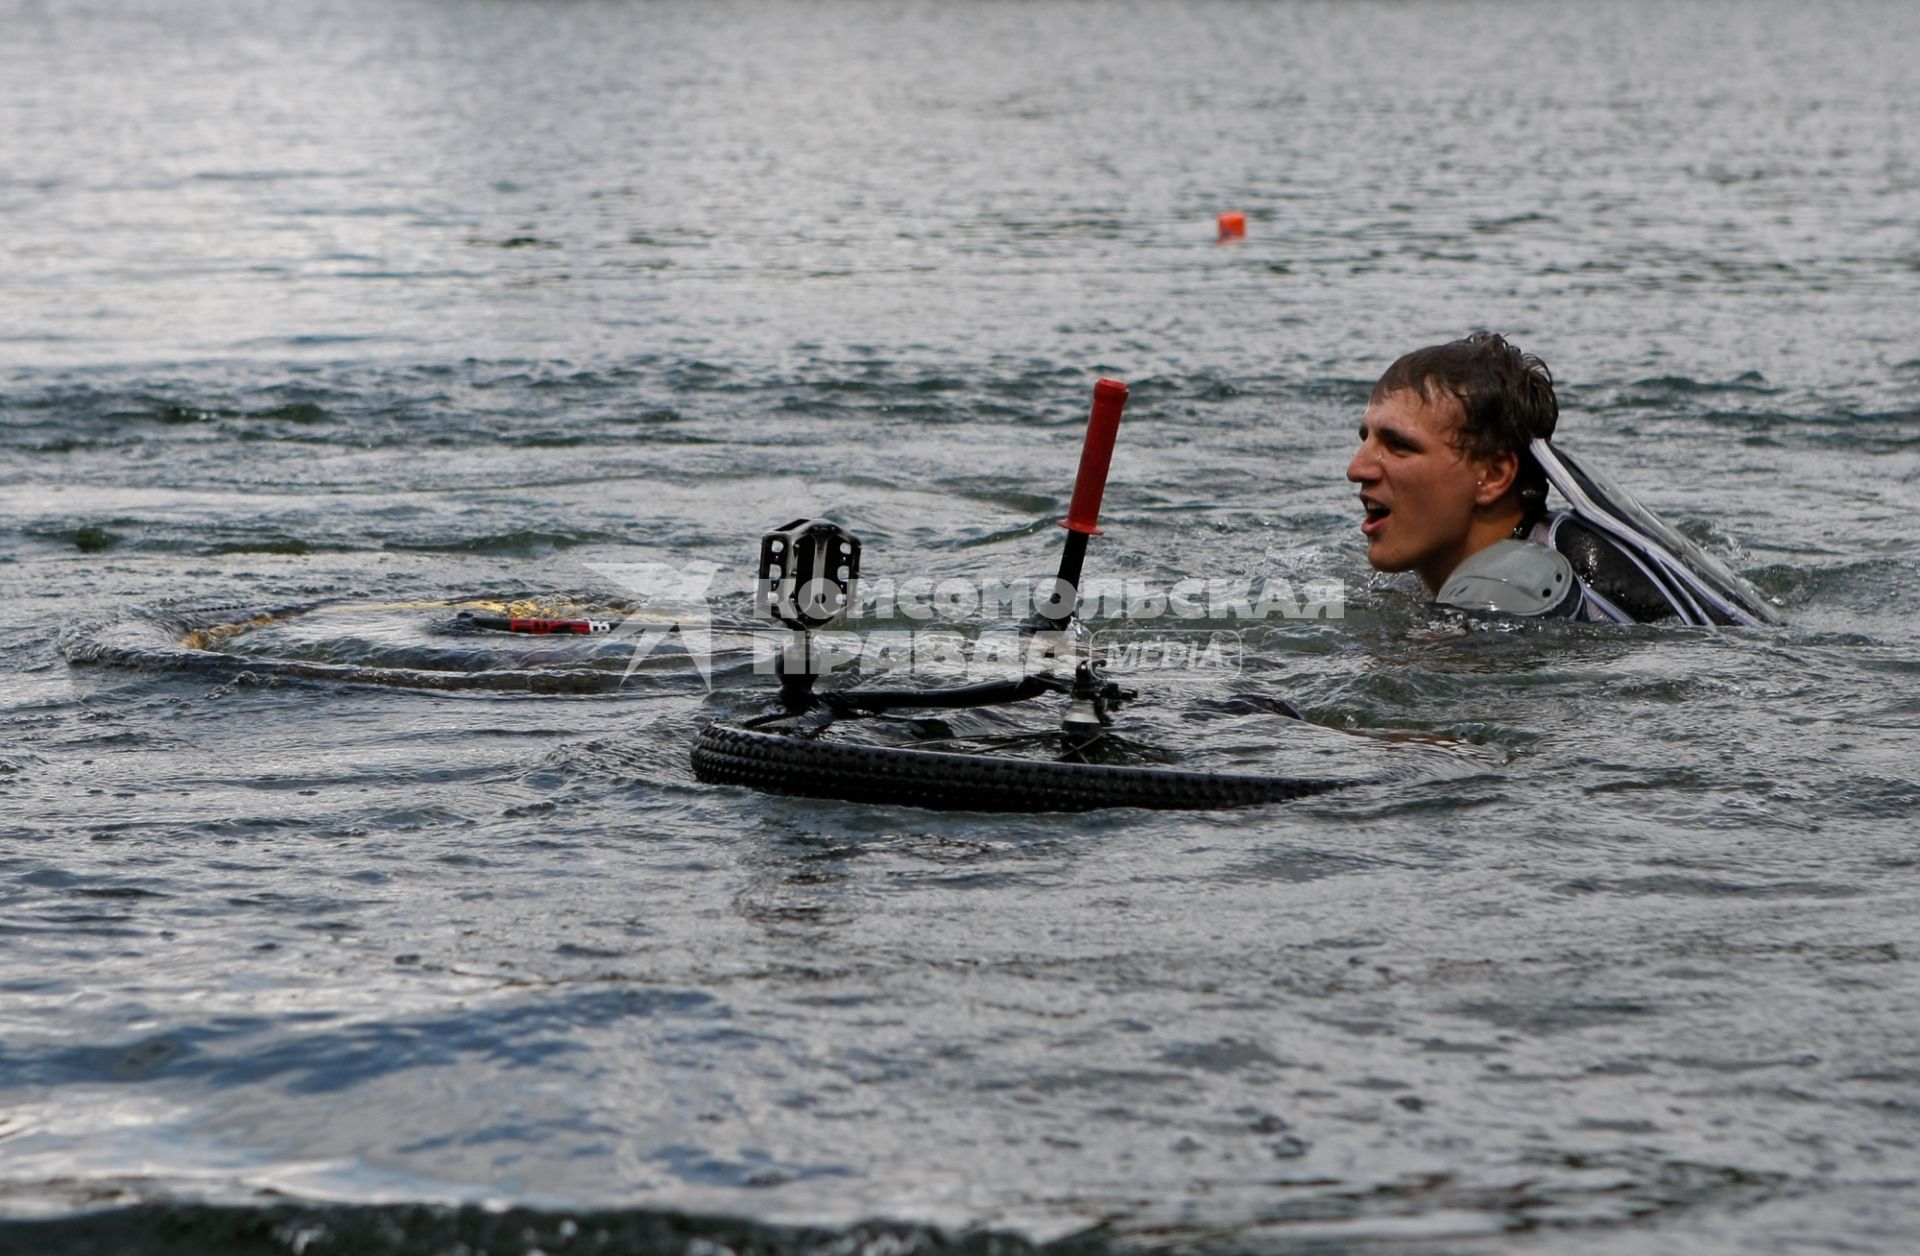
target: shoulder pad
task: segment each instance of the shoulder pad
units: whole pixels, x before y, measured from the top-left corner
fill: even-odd
[[[1502,540],[1473,554],[1455,569],[1437,596],[1438,603],[1468,610],[1523,616],[1556,617],[1570,615],[1580,604],[1580,586],[1567,559],[1555,550],[1525,541]]]

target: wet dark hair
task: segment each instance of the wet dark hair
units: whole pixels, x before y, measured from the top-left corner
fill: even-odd
[[[1373,388],[1370,405],[1395,392],[1413,390],[1431,402],[1443,393],[1459,399],[1465,417],[1453,444],[1468,457],[1486,457],[1509,451],[1519,455],[1520,466],[1516,481],[1529,524],[1544,511],[1546,477],[1527,450],[1532,438],[1550,439],[1557,423],[1558,409],[1551,373],[1540,358],[1522,352],[1497,333],[1478,331],[1460,340],[1415,350],[1394,361]]]

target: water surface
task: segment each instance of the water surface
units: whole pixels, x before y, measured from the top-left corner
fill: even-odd
[[[0,565],[10,590],[0,646],[0,1247],[102,1244],[348,1251],[375,1226],[399,1249],[532,1246],[577,1221],[635,1234],[688,1210],[687,1242],[934,1247],[968,1231],[1135,1247],[1482,1252],[1899,1250],[1914,1230],[1920,694],[1920,383],[1916,12],[1904,5],[1446,3],[340,3],[305,6],[7,4],[0,64]],[[992,817],[768,797],[694,782],[686,751],[703,721],[753,710],[761,685],[735,656],[704,678],[664,657],[629,677],[611,644],[477,641],[444,630],[457,604],[633,608],[610,564],[714,565],[714,613],[737,622],[759,532],[797,516],[830,516],[862,535],[872,575],[1025,576],[1050,569],[1091,381],[1105,373],[1134,387],[1091,568],[1109,576],[1339,580],[1345,617],[1258,625],[1238,676],[1157,679],[1122,729],[1180,761],[1296,753],[1259,711],[1205,719],[1207,701],[1271,693],[1302,709],[1311,741],[1417,769],[1367,787],[1236,813]],[[1367,387],[1399,351],[1485,326],[1546,357],[1561,381],[1562,437],[1779,600],[1789,624],[1769,632],[1462,627],[1366,567],[1345,465]],[[1248,214],[1246,242],[1215,245],[1223,209]]]

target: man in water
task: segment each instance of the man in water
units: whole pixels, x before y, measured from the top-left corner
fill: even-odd
[[[1559,415],[1552,377],[1544,363],[1492,333],[1480,332],[1454,342],[1415,350],[1393,363],[1374,387],[1360,426],[1361,445],[1348,466],[1347,478],[1359,485],[1370,563],[1381,572],[1414,571],[1440,604],[1482,612],[1620,622],[1676,621],[1688,624],[1762,626],[1780,618],[1754,587],[1640,506],[1624,488],[1550,443]],[[1545,502],[1550,480],[1573,509],[1549,514]]]
[[[1551,437],[1559,415],[1551,373],[1539,358],[1522,352],[1496,334],[1480,332],[1458,341],[1415,350],[1394,362],[1375,385],[1360,426],[1361,445],[1348,466],[1347,478],[1359,485],[1370,564],[1383,572],[1414,571],[1437,599],[1464,565],[1504,541],[1525,539],[1545,512],[1545,474],[1526,449],[1531,441]],[[1572,614],[1579,609],[1574,582],[1562,572],[1552,602],[1520,613]],[[1553,550],[1518,556],[1554,575]]]

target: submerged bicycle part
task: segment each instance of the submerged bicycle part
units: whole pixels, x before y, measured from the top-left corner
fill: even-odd
[[[1289,777],[1032,759],[856,744],[825,739],[818,728],[795,733],[716,722],[701,730],[691,757],[697,778],[708,783],[739,785],[767,792],[847,801],[990,812],[1086,811],[1114,807],[1194,810],[1231,808],[1294,800],[1364,783],[1350,779]]]
[[[781,701],[788,711],[798,713],[809,707],[814,679],[812,633],[844,618],[854,604],[862,545],[857,537],[834,523],[801,518],[763,534],[760,546],[755,585],[755,618],[780,621],[793,631],[783,648],[775,669],[781,684]]]
[[[462,610],[455,617],[454,626],[463,630],[491,630],[536,635],[586,635],[611,632],[614,621],[601,619],[572,619],[525,617],[485,614]]]
[[[1135,695],[1106,680],[1098,660],[1082,656],[1085,644],[1077,615],[1083,568],[1089,537],[1100,534],[1098,517],[1121,419],[1130,392],[1125,382],[1105,377],[1095,383],[1092,406],[1067,517],[1060,524],[1068,533],[1051,595],[1022,629],[1029,636],[1045,632],[1059,635],[1060,641],[1049,653],[1076,661],[1069,708],[1062,721],[1065,748],[1074,755],[1090,747],[1112,721],[1109,711]]]
[[[1089,536],[1101,534],[1097,522],[1122,413],[1130,392],[1125,382],[1104,377],[1095,384],[1093,403],[1067,518],[1060,523],[1068,532],[1052,594],[1025,628],[1029,632],[1042,630],[1065,631],[1077,613],[1079,588]]]
[[[775,619],[798,631],[818,630],[845,616],[853,603],[859,572],[861,543],[855,536],[835,523],[801,518],[770,531],[762,536],[758,562],[755,610],[756,618]]]
[[[1113,723],[1112,713],[1126,702],[1137,699],[1137,692],[1123,688],[1106,677],[1103,664],[1099,660],[1083,661],[1076,666],[1075,677],[1070,693],[1071,705],[1061,724],[1069,745],[1077,749],[1084,749],[1090,739],[1097,738],[1103,729]]]
[[[775,710],[738,724],[714,722],[700,732],[691,759],[697,778],[784,794],[986,811],[1084,810],[1103,807],[1216,808],[1292,799],[1344,787],[1353,781],[1218,773],[1085,762],[1084,753],[1102,740],[1118,706],[1138,696],[1109,679],[1076,616],[1088,537],[1099,533],[1097,519],[1127,386],[1106,378],[1098,383],[1065,528],[1068,534],[1052,595],[1020,629],[1029,645],[1019,677],[937,689],[843,689],[814,693],[815,632],[832,624],[852,606],[860,542],[834,524],[800,519],[765,534],[760,551],[755,613],[792,630],[779,658],[780,700]],[[908,710],[948,710],[1019,702],[1049,694],[1068,697],[1059,759],[1041,760],[851,743],[828,737],[834,721]],[[1071,662],[1072,678],[1060,673]]]

